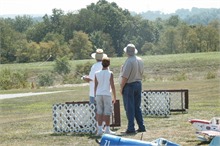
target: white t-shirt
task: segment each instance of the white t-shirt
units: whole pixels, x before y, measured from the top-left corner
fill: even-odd
[[[95,74],[96,78],[98,82],[97,90],[96,91],[96,95],[104,95],[111,96],[111,92],[110,79],[112,72],[109,70],[99,70],[101,71],[97,71]]]
[[[89,82],[90,86],[89,96],[95,97],[94,96],[94,87],[95,73],[96,72],[100,70],[102,70],[102,62],[96,62],[96,63],[92,65],[94,66],[92,66],[89,74],[89,78],[93,80]]]

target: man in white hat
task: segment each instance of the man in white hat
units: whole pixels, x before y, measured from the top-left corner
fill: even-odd
[[[121,89],[120,91],[123,97],[124,108],[126,112],[127,120],[128,120],[127,129],[125,132],[127,134],[132,134],[138,132],[144,132],[146,131],[143,120],[141,108],[141,102],[142,82],[142,77],[144,70],[143,62],[141,58],[136,56],[137,52],[138,52],[134,45],[132,44],[128,44],[124,49],[124,51],[127,55],[128,57],[123,66],[121,70],[120,77],[121,78],[120,85]],[[134,119],[136,119],[138,127],[136,131],[135,128]]]

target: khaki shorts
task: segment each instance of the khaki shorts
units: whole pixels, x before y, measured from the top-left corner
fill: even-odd
[[[112,100],[111,96],[103,95],[97,95],[95,98],[96,102],[96,106],[97,114],[104,115],[111,115],[112,113],[112,108],[113,110],[112,105]]]

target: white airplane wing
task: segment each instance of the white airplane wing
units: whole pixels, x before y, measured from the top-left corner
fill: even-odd
[[[209,130],[207,131],[197,131],[196,133],[200,135],[201,135],[214,136],[212,137],[216,136],[220,136],[220,131],[215,131]]]

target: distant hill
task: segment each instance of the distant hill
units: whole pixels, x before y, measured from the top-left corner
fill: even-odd
[[[5,15],[0,15],[0,18],[9,18],[13,19],[17,16],[20,16],[27,15],[32,17],[34,21],[40,22],[44,19],[42,17],[45,15],[41,14],[18,14],[20,15],[16,14],[9,14]]]
[[[215,8],[198,8],[194,7],[190,10],[191,9],[179,9],[174,12],[176,13],[165,14],[159,11],[150,11],[139,13],[131,12],[132,15],[140,15],[145,19],[147,19],[153,21],[157,19],[158,18],[164,19],[168,19],[170,16],[174,15],[178,15],[180,19],[184,21],[189,24],[193,25],[194,24],[202,24],[207,25],[210,21],[215,20],[215,19],[220,20],[220,7],[219,9]]]
[[[0,15],[0,17],[5,18],[12,18],[12,19],[19,15],[21,15],[19,16],[28,15],[34,17],[42,17],[45,15],[43,14],[8,14],[4,15]]]
[[[170,18],[170,16],[174,15],[178,15],[180,19],[187,23],[188,24],[192,25],[197,24],[201,24],[206,25],[210,22],[214,20],[219,20],[220,22],[220,8],[198,8],[194,7],[190,10],[191,9],[179,9],[175,11],[175,13],[166,14],[160,11],[149,11],[138,13],[132,11],[130,12],[133,16],[138,15],[139,15],[145,19],[152,20],[150,21],[154,21],[158,18],[160,18],[164,20]],[[34,20],[38,21],[42,21],[43,14],[30,14],[30,16],[32,16]],[[18,15],[16,14],[11,14],[9,15],[0,15],[0,17],[7,18],[14,18]]]

